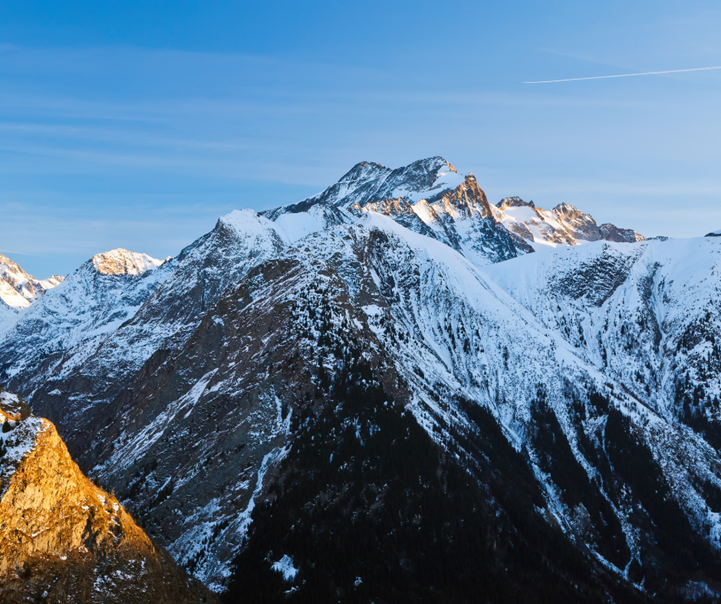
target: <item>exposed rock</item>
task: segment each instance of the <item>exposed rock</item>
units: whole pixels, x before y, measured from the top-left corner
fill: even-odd
[[[507,209],[511,207],[530,207],[535,209],[535,205],[533,201],[526,202],[519,197],[516,196],[512,197],[508,197],[501,200],[497,205],[499,209],[503,210]]]
[[[4,428],[1,437],[0,484],[0,599],[5,603],[47,602],[75,604],[115,602],[125,604],[160,604],[215,602],[214,598],[199,582],[188,577],[162,548],[156,546],[135,523],[113,495],[107,494],[88,480],[71,459],[63,442],[50,422],[36,417],[25,417],[23,404],[17,396],[1,393],[0,421],[11,429]]]
[[[603,239],[607,241],[633,243],[646,240],[643,236],[631,229],[622,229],[608,223],[606,223],[599,226],[599,230]]]
[[[395,221],[413,231],[439,240],[462,253],[479,266],[512,258],[523,252],[534,251],[527,244],[507,231],[505,227],[495,220],[485,194],[478,184],[474,176],[471,174],[461,180],[456,188],[437,191],[441,186],[435,184],[425,191],[415,191],[413,195],[396,199],[387,199],[354,205],[353,209],[362,212],[376,212],[390,217]],[[414,196],[419,199],[415,204],[410,201]]]
[[[560,204],[549,211],[537,208],[533,202],[526,202],[518,197],[508,197],[498,203],[494,212],[495,219],[500,222],[512,233],[525,241],[527,245],[537,250],[549,247],[574,245],[601,240],[620,242],[635,242],[644,240],[643,236],[630,229],[621,229],[611,224],[597,225],[593,217],[566,203]]]
[[[119,248],[111,251],[98,254],[92,258],[92,264],[99,273],[107,275],[139,275],[149,270],[152,270],[163,264],[163,260],[158,260],[151,257],[146,254],[132,252]]]

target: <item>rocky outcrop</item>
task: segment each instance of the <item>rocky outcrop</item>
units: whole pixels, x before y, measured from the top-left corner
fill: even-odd
[[[404,197],[354,204],[352,208],[358,214],[372,212],[384,215],[411,230],[438,240],[462,253],[478,266],[502,261],[533,250],[520,238],[511,233],[494,219],[492,210],[485,193],[479,186],[474,176],[471,174],[461,180],[455,188],[445,189],[440,185],[409,193]],[[453,169],[454,177],[458,174]],[[447,164],[449,170],[453,167]],[[440,172],[441,177],[446,173]]]
[[[72,460],[63,442],[49,421],[27,415],[27,408],[18,397],[3,392],[0,396],[0,421],[3,425],[0,452],[0,598],[6,604],[44,602],[82,604],[88,603],[159,604],[215,602],[214,597],[196,580],[189,578],[163,549],[156,546],[137,525],[114,496],[103,491],[87,479]]]
[[[631,229],[622,229],[608,223],[606,223],[599,226],[599,231],[603,240],[624,243],[633,243],[646,240],[643,236]]]
[[[501,200],[497,205],[499,209],[504,210],[513,207],[526,207],[535,208],[536,207],[533,201],[529,201],[527,202],[519,197],[515,196],[513,197],[508,197]]]

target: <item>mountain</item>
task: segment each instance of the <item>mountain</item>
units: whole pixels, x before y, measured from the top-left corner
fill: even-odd
[[[535,250],[562,245],[577,245],[589,242],[603,240],[617,242],[635,242],[644,240],[643,236],[630,229],[621,229],[609,223],[598,226],[591,216],[566,203],[561,204],[549,211],[537,208],[532,201],[526,202],[516,196],[502,199],[494,210],[494,218],[511,232],[524,240]]]
[[[436,239],[463,253],[479,265],[501,261],[532,250],[519,238],[515,237],[494,219],[493,212],[484,192],[480,189],[473,174],[462,177],[453,166],[439,156],[415,162],[405,167],[391,170],[379,164],[364,162],[358,164],[337,183],[319,194],[293,205],[263,213],[283,229],[287,221],[297,222],[298,216],[322,209],[323,213],[335,219],[326,221],[327,225],[354,222],[348,214],[352,212],[356,217],[363,212],[379,213],[387,216],[411,230]]]
[[[0,444],[0,598],[9,604],[42,601],[82,603],[88,602],[149,603],[211,603],[216,600],[203,586],[178,569],[170,556],[152,542],[134,522],[114,496],[103,491],[87,479],[71,459],[63,442],[50,422],[33,416],[21,398],[6,392],[0,392],[0,421],[3,425]]]
[[[715,448],[721,447],[721,435],[719,431],[721,382],[721,344],[717,339],[721,326],[721,301],[717,274],[721,269],[721,246],[714,239],[699,239],[655,241],[636,245],[599,243],[586,246],[573,255],[558,251],[512,262],[503,270],[489,268],[489,276],[536,317],[545,326],[562,335],[581,357],[618,382],[639,401],[669,422],[687,424]]]
[[[20,310],[28,307],[48,290],[53,288],[63,281],[63,277],[54,275],[49,279],[39,281],[27,273],[17,264],[0,253],[0,330],[3,322],[13,316]]]
[[[0,355],[2,365],[6,366],[6,382],[21,384],[25,378],[29,380],[20,387],[25,391],[44,387],[43,376],[62,376],[83,366],[109,335],[134,315],[166,274],[161,262],[146,255],[119,249],[97,255],[83,264],[59,285],[46,293],[39,302],[26,309],[14,322],[7,326],[0,347],[3,351]],[[96,369],[112,376],[122,371],[126,361],[120,357],[111,365]],[[77,391],[78,399],[82,401],[82,394]],[[43,414],[43,410],[37,407],[36,412]]]
[[[57,290],[28,312],[0,341],[0,368],[5,367],[4,380],[10,388],[33,391],[34,409],[56,423],[79,462],[103,442],[102,433],[89,433],[86,427],[108,421],[106,406],[122,391],[149,359],[162,357],[183,344],[226,287],[242,276],[249,266],[276,252],[283,244],[278,234],[267,226],[268,221],[251,212],[235,212],[220,219],[214,230],[184,249],[179,255],[155,269],[138,274],[100,274],[92,260],[85,263]],[[236,228],[241,222],[245,229]]]
[[[27,310],[0,338],[0,379],[28,398],[34,411],[54,420],[81,468],[115,493],[143,527],[182,565],[228,601],[476,601],[480,592],[490,601],[669,601],[721,594],[721,462],[718,451],[718,335],[721,295],[717,286],[719,243],[713,239],[642,241],[637,233],[602,224],[568,205],[547,212],[514,197],[492,206],[472,175],[461,176],[442,158],[429,158],[395,170],[364,161],[324,191],[297,204],[257,214],[249,209],[222,217],[212,231],[157,268],[138,274],[100,274],[90,261]]]

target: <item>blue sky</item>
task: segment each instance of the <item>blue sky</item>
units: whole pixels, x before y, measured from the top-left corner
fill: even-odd
[[[360,160],[373,160],[394,167],[431,155],[442,155],[464,172],[473,171],[492,202],[516,194],[547,208],[568,201],[597,218],[650,235],[693,236],[721,228],[721,70],[528,86],[525,81],[689,68],[721,65],[721,6],[716,2],[501,2],[254,2],[187,1],[25,2],[0,3],[0,250],[38,277],[67,273],[97,252],[121,246],[160,257],[172,255],[213,226],[218,216],[236,207],[262,209],[296,201],[328,186]]]

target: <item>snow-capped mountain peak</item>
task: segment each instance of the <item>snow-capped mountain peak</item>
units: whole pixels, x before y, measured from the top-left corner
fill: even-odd
[[[356,186],[365,182],[376,178],[391,171],[390,169],[376,162],[362,161],[357,164],[342,177],[338,182]]]
[[[592,216],[567,203],[562,203],[549,210],[545,210],[536,206],[533,202],[526,202],[519,197],[508,197],[500,201],[493,209],[495,219],[506,227],[511,233],[520,238],[536,251],[562,246],[572,246],[600,240],[619,242],[630,242],[643,241],[645,237],[630,229],[622,229],[607,223],[599,226]]]
[[[496,204],[498,208],[502,210],[506,210],[513,207],[526,207],[535,208],[536,207],[533,201],[527,202],[516,196],[511,197],[506,197]]]
[[[403,226],[421,234],[435,238],[459,251],[477,265],[482,266],[527,253],[556,247],[577,245],[593,241],[635,242],[645,239],[633,230],[618,228],[611,224],[598,225],[592,216],[567,203],[562,203],[550,210],[545,210],[518,197],[508,197],[492,207],[473,174],[461,175],[452,164],[440,156],[434,156],[394,169],[372,162],[358,163],[336,183],[318,194],[296,204],[264,212],[265,217],[276,223],[279,234],[287,241],[294,241],[301,237],[329,226],[354,221],[349,213],[374,212],[388,216]],[[281,234],[286,230],[291,234],[290,238]]]
[[[92,265],[100,274],[109,275],[140,275],[148,271],[156,268],[163,264],[164,261],[153,258],[146,254],[133,252],[120,248],[95,255],[92,259]]]
[[[48,279],[39,280],[30,275],[17,264],[5,256],[0,254],[0,319],[6,314],[10,315],[29,306],[40,296],[63,281],[63,277],[55,275]]]
[[[390,169],[380,164],[372,162],[362,162],[356,165],[337,182],[316,195],[294,204],[263,213],[271,220],[284,213],[295,213],[306,212],[309,208],[320,204],[334,207],[343,210],[348,210],[355,205],[400,198],[410,202],[416,202],[422,199],[438,199],[445,193],[458,187],[465,180],[451,164],[441,157],[433,157],[416,161],[406,166],[394,169]]]

